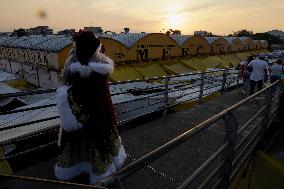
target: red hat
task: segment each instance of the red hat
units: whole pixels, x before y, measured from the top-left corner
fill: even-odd
[[[84,31],[80,30],[79,32],[75,34],[73,38],[76,43],[76,52],[77,58],[80,63],[84,65],[88,65],[88,62],[95,52],[100,45],[100,40],[97,38],[95,36],[92,31]]]

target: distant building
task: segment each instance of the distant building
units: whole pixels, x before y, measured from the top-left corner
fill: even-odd
[[[27,29],[26,31],[28,35],[52,35],[53,33],[53,29],[51,29],[47,26],[36,26],[38,27]]]
[[[103,29],[100,27],[96,27],[90,26],[92,27],[84,27],[84,30],[93,32],[95,34],[102,34],[103,33]]]
[[[75,29],[64,29],[66,30],[59,31],[58,34],[61,35],[73,35],[75,33]]]
[[[201,31],[194,31],[194,35],[206,36],[208,32],[207,31],[203,31],[199,30]]]
[[[284,41],[284,32],[280,30],[271,30],[273,31],[269,31],[268,33],[274,36],[276,36],[280,38],[280,39]]]
[[[130,30],[130,28],[124,28],[124,30],[125,32],[123,33],[128,34]]]

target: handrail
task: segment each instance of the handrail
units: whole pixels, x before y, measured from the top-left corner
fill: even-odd
[[[166,78],[179,77],[195,75],[201,75],[203,73],[207,74],[208,73],[212,73],[221,72],[227,70],[236,70],[233,68],[229,68],[225,69],[221,69],[209,71],[199,72],[191,73],[181,74],[173,75],[158,77],[146,78],[142,79],[130,80],[123,81],[111,82],[109,83],[114,85],[117,84],[122,84],[131,83],[147,81],[157,80],[161,80]]]
[[[57,119],[60,117],[58,116],[52,116],[54,117],[50,117],[38,120],[27,122],[14,125],[10,126],[2,127],[0,128],[0,132],[3,131],[16,128],[24,126],[38,123],[46,121],[48,121],[52,120]]]
[[[56,105],[54,102],[53,104],[49,104],[45,105],[32,107],[30,108],[20,109],[3,112],[0,112],[0,115],[6,115],[10,114],[19,113],[21,112],[33,110],[45,108],[57,106]]]
[[[106,189],[105,187],[97,186],[88,185],[73,183],[61,181],[49,180],[47,179],[35,178],[23,176],[13,175],[4,174],[0,174],[0,178],[16,179],[22,180],[30,182],[38,182],[50,184],[53,184],[65,186],[64,188],[68,187],[68,186],[72,187],[77,187],[83,189],[85,188],[88,189],[92,188],[97,189]]]
[[[184,189],[192,182],[194,182],[192,181],[201,174],[203,170],[209,166],[211,162],[215,160],[226,148],[228,145],[228,143],[226,143],[220,148],[219,148],[217,152],[216,152],[204,163],[189,177],[182,183],[183,184],[179,186],[178,189]]]
[[[56,88],[53,88],[49,89],[41,89],[26,91],[12,93],[0,94],[0,99],[5,98],[12,97],[27,96],[27,95],[42,94],[56,92],[57,89]]]
[[[116,178],[123,179],[130,176],[161,156],[175,148],[177,146],[184,142],[188,139],[202,130],[208,127],[215,122],[222,118],[227,114],[235,110],[244,104],[268,90],[270,90],[272,86],[279,84],[280,81],[277,81],[254,94],[244,99],[230,107],[222,111],[216,115],[199,124],[191,129],[182,134],[156,149],[149,153],[141,157],[137,160],[133,162],[119,170],[109,177],[101,181],[101,183],[108,183],[112,182],[114,177]],[[197,173],[192,173],[195,174]]]
[[[223,71],[227,69],[221,69],[219,70],[208,71],[192,73],[182,74],[173,75],[160,77],[147,78],[143,79],[129,80],[123,81],[109,82],[110,85],[124,84],[131,83],[142,82],[155,80],[159,80],[167,78],[180,77],[194,75],[200,75],[203,73],[213,73]],[[30,95],[39,94],[49,93],[56,92],[57,89],[56,88],[52,88],[50,89],[40,89],[25,91],[12,93],[0,94],[0,99],[3,98],[13,97],[24,96]],[[226,70],[234,70],[233,68],[229,68]]]
[[[150,163],[159,157],[185,141],[202,130],[206,128],[206,126],[213,123],[217,121],[218,120],[214,117],[213,117],[209,119],[200,124],[184,133],[172,140],[163,145],[155,150],[131,163],[125,167],[124,167],[113,174],[113,177],[117,177],[121,179],[122,179],[138,171],[146,165]],[[109,179],[108,178],[101,181],[108,183]]]
[[[164,116],[167,109],[174,105],[187,101],[195,100],[196,98],[193,96],[189,99],[185,99],[180,101],[176,103],[169,104],[169,100],[174,99],[176,100],[181,99],[185,96],[193,95],[199,93],[202,89],[199,87],[205,87],[203,91],[208,91],[204,95],[212,94],[208,90],[215,88],[218,90],[215,86],[222,87],[219,85],[214,85],[210,88],[207,87],[207,82],[203,85],[198,84],[199,80],[203,80],[208,78],[205,73],[227,72],[231,69],[216,70],[203,72],[175,75],[169,76],[150,78],[145,79],[163,79],[168,82],[159,85],[159,87],[153,87],[161,90],[163,90],[153,94],[149,93],[133,99],[120,102],[113,104],[117,106],[145,99],[152,99],[151,97],[158,96],[162,98],[165,97],[165,92],[169,94],[178,94],[176,97],[172,98],[163,99],[158,102],[154,102],[150,104],[130,109],[128,109],[117,112],[117,115],[127,114],[127,113],[142,109],[147,109],[146,112],[147,113],[135,112],[140,115],[131,115],[132,117],[126,117],[119,121],[119,123],[126,123],[128,119],[130,122],[133,118],[137,118],[142,116],[148,114],[159,111],[164,110]],[[6,97],[26,96],[27,95],[48,93],[52,92],[56,92],[56,89],[39,89],[41,90],[25,91],[21,92],[11,93],[0,95],[0,99]],[[19,109],[2,112],[0,112],[0,116],[5,115],[23,112],[33,110],[46,108],[55,106],[57,104],[53,103],[53,104],[42,105],[34,107],[26,108],[19,108]],[[185,86],[180,88],[178,87],[184,82],[184,78],[182,81],[176,80],[176,82],[173,77],[181,77],[189,75],[197,75],[201,73],[201,78],[185,78],[187,82],[187,85],[183,84]],[[6,130],[10,128],[14,128],[28,125],[37,122],[35,121],[13,125],[9,126],[11,127],[0,128],[0,130]],[[169,83],[169,77],[175,81],[175,84]],[[129,90],[124,91],[118,94],[129,94]],[[202,101],[203,93],[202,91],[202,96],[199,95],[199,101]],[[132,81],[126,81],[126,83],[136,82],[139,80],[134,80]],[[41,119],[43,120],[38,120],[38,122],[45,121],[45,119]],[[163,107],[157,107],[153,105],[161,106]],[[191,89],[194,91],[186,91]],[[113,97],[117,94],[112,94]],[[211,85],[214,83],[212,80]],[[191,83],[196,81],[197,83]],[[115,85],[113,83],[109,85]],[[172,87],[169,88],[170,84]],[[219,83],[219,81],[214,81]]]

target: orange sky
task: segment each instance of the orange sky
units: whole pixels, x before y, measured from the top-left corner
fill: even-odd
[[[0,5],[0,31],[11,31],[15,28],[27,28],[39,25],[48,25],[56,31],[67,28],[72,28],[79,29],[89,25],[102,26],[105,31],[110,30],[118,32],[122,31],[124,27],[130,27],[131,32],[159,32],[170,28],[182,30],[182,34],[191,34],[197,30],[206,30],[216,34],[225,35],[241,29],[247,29],[256,32],[263,32],[275,29],[284,30],[284,0],[222,0],[203,0],[199,1],[179,0],[141,0],[137,1],[131,0],[1,0]],[[46,17],[39,16],[41,13],[45,13]]]

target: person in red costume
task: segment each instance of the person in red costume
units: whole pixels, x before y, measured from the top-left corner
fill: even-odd
[[[93,32],[81,31],[74,37],[75,47],[66,63],[62,80],[62,85],[58,88],[57,101],[57,105],[58,111],[61,121],[59,140],[60,153],[57,164],[55,166],[55,175],[57,179],[67,181],[73,180],[83,175],[87,175],[90,184],[94,184],[114,172],[122,166],[127,156],[116,128],[117,124],[114,112],[107,79],[114,69],[114,65],[113,61],[102,53],[100,40],[94,36]]]

